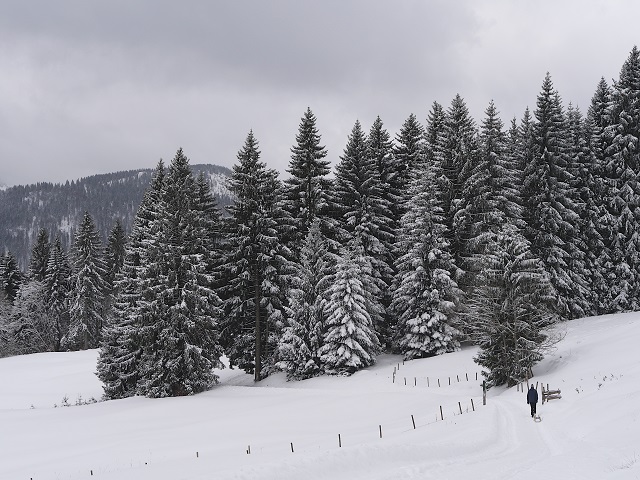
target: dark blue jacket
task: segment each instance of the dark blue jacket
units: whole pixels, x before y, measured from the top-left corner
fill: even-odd
[[[527,396],[527,403],[530,404],[534,403],[534,404],[538,402],[538,394],[536,389],[532,386],[529,390]]]

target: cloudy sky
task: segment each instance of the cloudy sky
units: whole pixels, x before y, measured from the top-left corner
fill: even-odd
[[[2,0],[0,10],[0,184],[12,185],[45,181],[60,182],[94,174],[155,166],[160,158],[169,161],[181,146],[193,163],[211,163],[232,167],[250,128],[259,140],[263,160],[285,176],[302,113],[311,106],[333,165],[337,163],[356,119],[368,130],[378,114],[393,136],[411,112],[424,122],[434,100],[447,107],[457,92],[461,94],[478,123],[492,98],[507,125],[513,117],[520,119],[527,105],[533,108],[547,70],[566,105],[571,102],[585,112],[600,77],[611,83],[634,45],[639,43],[640,2],[636,0],[270,0],[186,1],[158,0]]]

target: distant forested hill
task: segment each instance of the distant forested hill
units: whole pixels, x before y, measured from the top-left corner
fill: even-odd
[[[152,177],[153,169],[139,169],[92,176],[60,184],[44,183],[10,187],[0,191],[0,255],[9,250],[15,257],[22,269],[27,270],[32,245],[40,228],[48,229],[52,241],[59,232],[64,248],[68,249],[72,242],[75,230],[85,211],[89,212],[101,234],[104,243],[117,218],[121,221],[128,233],[143,194]],[[226,181],[232,172],[224,167],[212,165],[191,165],[195,175],[202,171],[208,176],[212,189],[220,207],[230,204],[233,198],[226,186]]]

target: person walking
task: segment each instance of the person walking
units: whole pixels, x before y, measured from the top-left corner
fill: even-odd
[[[531,410],[531,417],[535,417],[536,413],[536,407],[538,400],[538,394],[536,389],[532,384],[527,394],[527,402],[530,406]]]

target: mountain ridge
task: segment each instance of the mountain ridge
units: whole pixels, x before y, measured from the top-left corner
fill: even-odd
[[[40,228],[46,228],[52,242],[59,233],[64,249],[68,250],[72,243],[75,230],[85,211],[90,212],[104,243],[117,218],[121,221],[125,231],[129,232],[138,207],[144,193],[152,178],[154,168],[141,168],[94,175],[60,183],[43,182],[0,188],[0,254],[11,252],[22,270],[26,270],[29,262],[32,245]],[[208,180],[219,207],[223,207],[231,203],[233,197],[226,184],[231,172],[228,168],[211,164],[199,164],[190,166],[195,175],[202,171]]]

